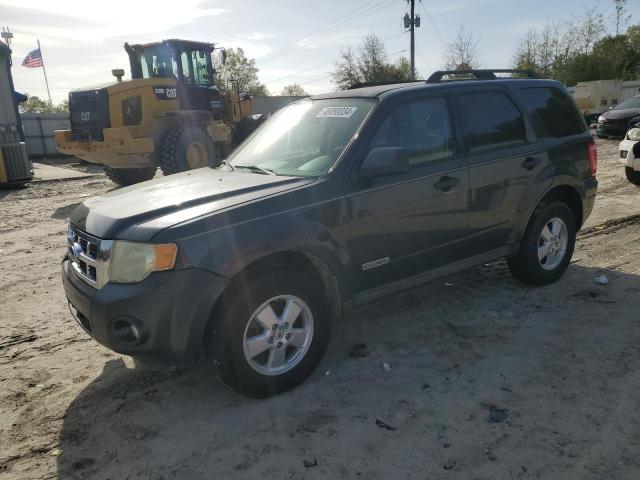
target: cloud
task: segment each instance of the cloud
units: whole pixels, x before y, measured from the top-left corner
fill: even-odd
[[[179,5],[145,0],[111,0],[107,3],[95,1],[77,0],[50,1],[44,0],[0,0],[0,6],[22,10],[20,18],[23,22],[29,18],[29,24],[14,22],[13,29],[33,32],[37,31],[38,35],[67,40],[94,43],[99,43],[114,37],[160,33],[180,25],[189,24],[200,18],[223,15],[228,10],[220,8],[202,8],[200,0],[180,0]],[[49,21],[49,16],[54,16],[54,21]]]

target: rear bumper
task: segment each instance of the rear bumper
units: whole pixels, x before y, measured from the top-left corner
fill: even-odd
[[[205,329],[215,302],[227,285],[226,279],[203,270],[197,269],[154,273],[141,282],[134,284],[108,284],[99,290],[88,285],[77,276],[65,256],[62,263],[62,276],[64,289],[71,308],[72,314],[85,331],[101,344],[118,353],[149,360],[181,364],[193,363],[199,355]],[[123,334],[122,325],[134,325],[139,335],[138,339]]]
[[[640,142],[636,141],[628,140],[623,140],[619,145],[619,160],[622,165],[626,167],[632,168],[633,170],[640,171]]]
[[[78,157],[91,163],[97,163],[117,167],[133,167],[138,168],[154,165],[152,158],[154,147],[152,138],[134,138],[127,127],[103,129],[104,141],[74,141],[70,130],[60,130],[54,131],[54,137],[57,148],[61,153]]]
[[[582,223],[584,223],[590,215],[593,209],[595,203],[597,192],[598,182],[595,176],[585,178],[585,196],[583,202],[583,214]]]

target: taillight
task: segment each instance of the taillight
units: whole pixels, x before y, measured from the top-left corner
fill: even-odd
[[[588,152],[589,164],[590,174],[594,177],[597,172],[597,147],[594,140],[591,140],[588,145]]]

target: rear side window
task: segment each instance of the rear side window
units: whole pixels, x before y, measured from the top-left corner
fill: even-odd
[[[520,112],[509,98],[501,92],[478,92],[461,95],[462,110],[466,126],[466,141],[470,151],[475,152],[508,147],[526,143],[526,137],[524,120]]]
[[[522,88],[523,96],[537,135],[543,138],[559,138],[579,134],[583,132],[585,127],[574,105],[564,92],[557,88],[544,87]]]

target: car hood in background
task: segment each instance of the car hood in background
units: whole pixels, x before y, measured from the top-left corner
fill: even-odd
[[[640,116],[640,109],[634,109],[624,109],[618,110],[614,109],[608,110],[602,114],[607,120],[611,120],[628,119],[632,118],[636,116]]]
[[[152,221],[164,217],[177,219],[176,212],[187,210],[213,212],[312,183],[315,178],[306,178],[223,171],[206,167],[141,183],[86,200],[73,211],[70,220],[73,225],[90,234],[103,239],[121,239],[147,241],[161,229],[172,225],[165,222]]]

